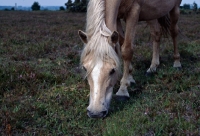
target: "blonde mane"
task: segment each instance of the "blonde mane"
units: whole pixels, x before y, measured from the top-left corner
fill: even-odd
[[[87,32],[88,41],[87,46],[86,44],[84,48],[81,57],[81,64],[83,64],[84,60],[85,60],[89,59],[91,66],[90,70],[86,71],[89,73],[90,73],[95,65],[100,61],[106,61],[111,62],[115,64],[118,71],[120,69],[120,65],[119,58],[113,47],[108,43],[108,37],[112,35],[112,32],[106,27],[105,20],[105,0],[90,0],[88,4],[87,15],[86,34]],[[87,56],[91,56],[92,54],[92,58]]]

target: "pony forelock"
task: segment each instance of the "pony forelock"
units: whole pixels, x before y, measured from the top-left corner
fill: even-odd
[[[108,39],[108,37],[112,35],[112,32],[107,27],[105,23],[105,0],[90,0],[88,4],[87,14],[87,18],[86,31],[88,39],[88,43],[85,46],[82,52],[81,57],[81,64],[83,64],[84,60],[87,59],[88,56],[93,56],[90,58],[90,69],[86,71],[88,75],[99,61],[102,61],[107,62],[112,64],[114,61],[114,63],[116,66],[117,70],[120,70],[120,63],[119,58],[113,47],[109,44]]]

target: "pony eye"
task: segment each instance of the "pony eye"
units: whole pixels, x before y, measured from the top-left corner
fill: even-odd
[[[112,69],[109,74],[112,75],[115,73],[115,69]]]

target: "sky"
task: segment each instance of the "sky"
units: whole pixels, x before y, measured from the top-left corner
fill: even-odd
[[[41,7],[42,6],[64,6],[64,4],[69,0],[0,0],[0,6],[15,6],[15,3],[17,3],[17,6],[31,6],[35,1],[39,3]]]
[[[40,2],[38,3],[42,6],[64,6],[64,2],[65,3],[69,0],[0,0],[0,6],[14,6],[16,2],[18,6],[31,6],[33,3],[35,1]],[[188,4],[192,4],[195,1],[198,5],[199,7],[200,5],[200,0],[182,0],[182,4],[180,5],[186,4],[184,3]]]

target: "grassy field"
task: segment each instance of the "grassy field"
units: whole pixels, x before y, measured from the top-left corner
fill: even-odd
[[[183,68],[179,70],[172,68],[173,62],[173,46],[170,38],[163,38],[161,43],[161,64],[156,74],[150,77],[145,77],[145,72],[151,63],[152,43],[150,38],[149,29],[144,22],[139,23],[135,44],[136,44],[132,62],[135,69],[133,75],[137,83],[129,88],[131,97],[129,101],[125,102],[118,102],[113,99],[108,117],[101,119],[91,119],[87,117],[86,112],[89,96],[89,86],[83,78],[83,75],[79,67],[79,60],[81,51],[83,46],[77,35],[77,30],[81,29],[84,30],[86,15],[81,13],[52,12],[48,11],[38,12],[12,12],[0,11],[0,135],[34,135],[43,136],[48,135],[56,136],[69,135],[80,136],[87,135],[91,136],[95,135],[114,136],[154,136],[180,136],[184,135],[191,136],[195,136],[200,135],[200,32],[200,15],[181,15],[179,25],[182,33],[179,37],[179,46]],[[115,93],[119,86],[119,81],[114,90]]]

